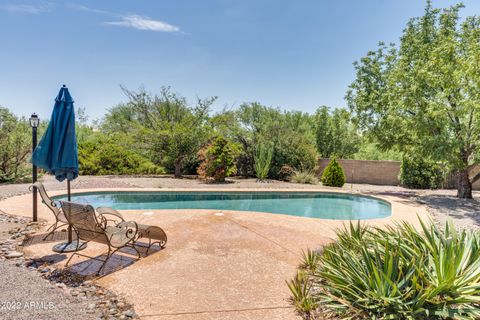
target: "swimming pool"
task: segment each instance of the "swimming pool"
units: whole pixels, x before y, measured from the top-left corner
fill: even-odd
[[[372,197],[357,195],[321,192],[192,192],[145,192],[95,192],[72,194],[72,201],[89,204],[95,207],[106,206],[121,210],[147,210],[170,209],[202,209],[251,211],[326,219],[349,220],[384,218],[391,215],[391,205],[386,201]],[[53,197],[57,200],[66,200],[66,196]]]

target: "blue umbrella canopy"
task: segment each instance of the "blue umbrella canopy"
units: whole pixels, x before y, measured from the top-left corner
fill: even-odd
[[[64,84],[56,98],[49,125],[39,144],[34,151],[32,155],[32,163],[41,168],[54,175],[58,181],[72,180],[78,177],[78,152],[75,129],[75,123],[74,102],[66,86]]]

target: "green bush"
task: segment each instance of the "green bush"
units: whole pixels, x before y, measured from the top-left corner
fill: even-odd
[[[326,246],[318,259],[316,268],[308,267],[304,272],[308,273],[309,284],[302,284],[305,289],[300,294],[292,281],[290,286],[295,304],[299,311],[306,313],[318,312],[336,319],[456,319],[480,319],[480,234],[472,231],[457,232],[449,222],[444,230],[439,230],[434,224],[428,225],[421,222],[422,232],[417,231],[412,225],[405,222],[385,230],[353,224],[337,233],[338,241]],[[311,311],[311,304],[304,301],[317,301],[317,310]],[[310,265],[307,261],[302,265]]]
[[[281,167],[288,166],[297,169],[310,170],[314,168],[317,162],[317,153],[315,143],[315,136],[313,130],[313,117],[301,112],[289,112],[274,108],[263,106],[258,103],[242,104],[236,113],[237,125],[231,124],[232,129],[235,128],[231,136],[241,143],[243,148],[242,163],[239,172],[242,174],[255,174],[254,165],[254,159],[256,151],[256,146],[267,141],[273,145],[273,153],[268,178],[273,179],[285,180],[290,177],[284,174]]]
[[[31,166],[27,162],[30,155],[31,143],[31,129],[25,118],[19,118],[7,109],[0,106],[0,183],[11,183],[24,181],[31,172]]]
[[[150,161],[139,154],[119,144],[112,138],[103,136],[93,141],[87,141],[80,143],[78,147],[79,163],[79,170],[81,175],[117,175],[140,174],[161,174],[166,173],[164,169],[154,164]]]
[[[304,141],[302,137],[293,135],[286,136],[275,144],[274,151],[270,173],[271,178],[276,179],[285,180],[289,178],[288,176],[282,175],[282,168],[287,165],[297,170],[313,170],[317,162],[317,152],[314,145]]]
[[[441,167],[433,161],[417,156],[404,156],[402,161],[399,179],[403,186],[414,189],[435,189],[440,187],[444,179]]]
[[[346,182],[346,178],[343,170],[339,163],[337,162],[336,158],[333,158],[327,166],[324,171],[322,175],[322,184],[326,186],[338,187],[342,187],[345,183]]]
[[[310,170],[294,170],[292,175],[290,177],[290,181],[294,183],[305,184],[317,184],[318,180],[314,172]]]
[[[225,178],[235,174],[237,169],[235,163],[236,159],[240,153],[240,149],[238,145],[222,137],[217,137],[209,144],[204,148],[199,151],[199,159],[201,163],[197,171],[200,176],[204,178],[214,178],[215,182],[225,182]]]

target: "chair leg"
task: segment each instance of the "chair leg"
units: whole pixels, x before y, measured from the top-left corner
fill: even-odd
[[[136,247],[134,242],[132,245],[132,247],[136,252],[139,260],[141,257],[141,255],[137,248]],[[147,249],[147,253],[148,255],[148,251]]]
[[[69,225],[64,223],[59,225],[58,226],[58,221],[56,222],[45,231],[52,229],[46,236],[42,238],[42,241],[45,241],[49,236],[54,234],[56,230],[60,229],[60,228]]]
[[[99,269],[96,274],[98,276],[106,264],[106,263],[110,258],[116,250],[113,252],[112,252],[110,247],[109,247],[106,259],[104,261]]]
[[[46,231],[51,230],[49,229],[53,229],[44,237],[43,237],[42,241],[44,241],[51,235],[53,235],[57,228],[57,222],[54,223],[54,224],[49,227]]]
[[[65,265],[67,267],[69,264],[71,260],[76,253],[74,253],[76,252],[72,253],[70,257],[67,261]]]

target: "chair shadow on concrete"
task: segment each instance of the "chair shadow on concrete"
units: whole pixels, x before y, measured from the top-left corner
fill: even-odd
[[[138,241],[135,243],[137,251],[130,247],[124,247],[110,257],[101,272],[96,274],[106,257],[105,253],[97,255],[94,254],[75,263],[70,263],[70,265],[62,268],[85,279],[100,278],[125,268],[135,263],[138,259],[137,250],[140,254],[142,259],[163,250],[158,246],[151,246],[147,253],[148,242]],[[43,244],[63,242],[67,241],[68,237],[67,232],[63,231],[56,231],[53,235],[44,240],[43,239],[46,233],[32,235],[25,239],[23,243],[24,247]],[[51,253],[53,254],[40,257],[34,259],[38,265],[44,264],[51,265],[57,264],[68,259],[72,253]],[[73,240],[77,240],[75,234],[73,234]],[[98,247],[102,250],[103,246]]]
[[[87,279],[100,278],[121,270],[135,263],[140,260],[136,251],[140,252],[141,258],[144,258],[163,250],[159,247],[155,246],[150,248],[147,255],[147,248],[143,247],[149,244],[138,241],[136,244],[137,251],[130,247],[125,247],[119,250],[110,257],[99,273],[99,270],[103,263],[106,257],[106,253],[94,256],[92,256],[78,262],[72,263],[64,268],[69,271]]]

